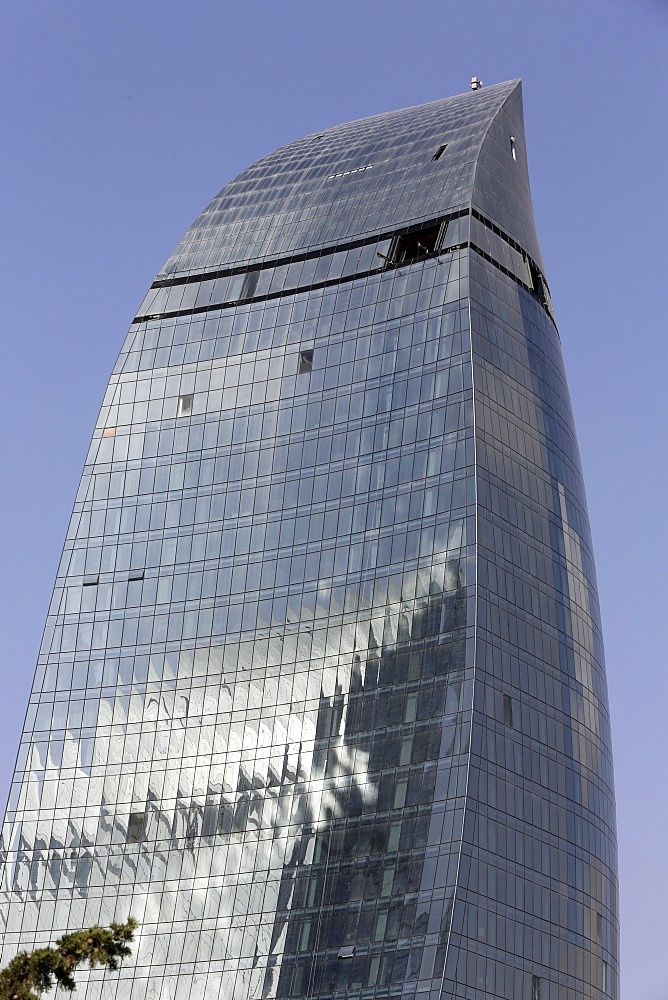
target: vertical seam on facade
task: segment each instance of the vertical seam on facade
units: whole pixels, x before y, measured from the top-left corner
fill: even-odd
[[[471,381],[473,452],[474,514],[475,533],[474,556],[475,573],[474,588],[474,613],[473,620],[471,692],[471,715],[469,727],[469,742],[463,807],[461,836],[453,892],[451,913],[444,959],[443,973],[441,979],[441,990],[444,984],[450,948],[456,901],[458,894],[462,855],[463,851],[465,822],[468,802],[468,794],[471,766],[473,729],[474,723],[475,681],[476,676],[477,654],[478,581],[478,502],[476,416],[471,313],[470,251],[467,251],[467,286],[467,304],[469,339],[469,354],[471,370]]]

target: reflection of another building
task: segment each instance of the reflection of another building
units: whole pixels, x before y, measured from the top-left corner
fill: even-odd
[[[427,594],[416,601],[413,611],[401,610],[393,623],[390,610],[370,628],[368,653],[354,656],[349,688],[321,698],[310,782],[303,784],[303,830],[284,869],[263,996],[289,997],[401,983],[442,976],[450,910],[442,901],[452,899],[461,833],[465,770],[459,767],[468,732],[461,715],[465,664],[466,591],[463,568],[456,559],[446,563],[443,583],[432,581]],[[280,975],[273,969],[280,958]]]

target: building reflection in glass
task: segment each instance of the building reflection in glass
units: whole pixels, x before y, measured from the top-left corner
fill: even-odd
[[[81,1000],[442,997],[553,1000],[574,996],[617,999],[616,864],[610,740],[600,627],[585,499],[560,348],[531,210],[518,81],[329,130],[277,151],[231,181],[192,226],[155,281],[131,326],[107,390],[78,492],[53,596],[3,831],[0,911],[5,959],[82,926],[135,916],[142,922],[135,953],[118,974],[80,973]]]

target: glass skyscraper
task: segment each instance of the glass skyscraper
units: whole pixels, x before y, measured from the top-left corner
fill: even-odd
[[[119,973],[82,972],[78,994],[86,1000],[258,1000],[262,998],[468,998],[472,1000],[599,1000],[618,997],[616,846],[609,721],[594,567],[579,459],[560,349],[530,201],[519,81],[515,81],[309,135],[264,158],[229,183],[196,220],[156,278],[127,335],[100,411],[60,564],[4,825],[0,910],[6,959],[83,926],[136,916],[142,923],[134,953]]]

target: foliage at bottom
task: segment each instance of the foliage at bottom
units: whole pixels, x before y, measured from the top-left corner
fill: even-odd
[[[131,916],[124,924],[112,923],[109,930],[96,926],[63,936],[56,943],[54,947],[40,948],[31,953],[19,952],[0,973],[0,1000],[39,1000],[40,995],[57,985],[69,991],[75,990],[74,971],[86,961],[91,969],[101,965],[111,970],[117,970],[119,960],[132,954],[130,947],[138,922]]]

